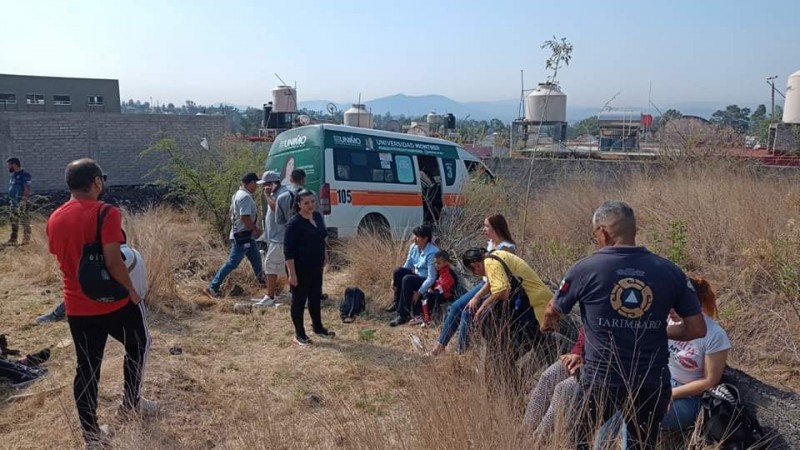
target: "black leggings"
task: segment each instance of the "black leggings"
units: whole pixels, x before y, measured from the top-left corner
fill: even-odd
[[[96,413],[101,364],[103,359],[106,342],[109,335],[123,344],[126,352],[124,362],[124,392],[123,407],[134,408],[138,406],[144,370],[150,343],[150,337],[146,324],[144,305],[129,302],[126,306],[112,313],[96,316],[69,316],[68,321],[77,356],[77,367],[74,382],[74,395],[81,425],[86,438],[99,431]]]
[[[320,332],[324,331],[321,316],[321,304],[323,277],[323,267],[306,268],[302,271],[297,271],[298,285],[291,288],[292,299],[291,310],[291,316],[297,337],[306,337],[303,321],[304,311],[307,302],[313,328],[315,332]]]

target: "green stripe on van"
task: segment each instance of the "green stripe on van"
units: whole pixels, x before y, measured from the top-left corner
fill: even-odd
[[[390,152],[392,153],[412,155],[423,155],[454,159],[459,159],[457,147],[452,145],[446,145],[435,143],[420,142],[413,140],[398,139],[367,135],[358,133],[342,132],[330,130],[326,130],[325,135],[325,148],[352,148],[370,151]]]

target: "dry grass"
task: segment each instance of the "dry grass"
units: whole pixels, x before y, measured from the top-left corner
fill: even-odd
[[[192,212],[153,208],[145,213],[125,216],[129,240],[146,257],[152,291],[149,298],[154,339],[144,394],[163,403],[163,412],[155,422],[115,424],[112,415],[122,395],[122,346],[110,341],[103,370],[99,411],[102,422],[113,422],[115,448],[385,448],[563,448],[564,442],[536,442],[520,427],[522,414],[511,399],[493,393],[479,372],[475,351],[463,357],[448,356],[430,361],[413,350],[409,338],[416,333],[430,346],[439,332],[435,329],[389,328],[381,307],[388,303],[390,272],[404,259],[409,243],[364,239],[347,241],[337,251],[343,267],[326,275],[326,290],[333,298],[323,310],[323,318],[337,333],[337,339],[299,350],[290,343],[292,332],[286,305],[257,315],[233,315],[231,298],[212,303],[199,292],[226,257],[227,249],[212,240],[210,229]],[[681,257],[689,269],[705,274],[717,289],[721,305],[721,321],[733,340],[732,363],[769,382],[798,390],[800,318],[796,311],[800,286],[800,229],[796,223],[800,209],[800,188],[794,178],[765,176],[747,168],[688,166],[621,179],[615,186],[598,185],[582,174],[566,174],[562,183],[534,193],[527,203],[519,186],[509,183],[491,187],[470,186],[466,211],[442,223],[443,247],[459,251],[470,245],[483,245],[479,221],[491,211],[506,214],[518,241],[522,241],[522,215],[528,213],[522,254],[547,281],[555,283],[574,260],[590,253],[590,214],[602,200],[614,198],[629,201],[639,213],[641,241],[660,253]],[[31,321],[60,301],[60,273],[47,251],[42,219],[34,225],[34,243],[28,247],[0,249],[0,331],[9,335],[12,345],[30,352],[70,337],[66,323],[37,327]],[[0,431],[3,448],[75,448],[81,443],[71,392],[74,369],[74,348],[54,348],[49,377],[24,391],[27,397],[7,401],[12,392],[0,391]],[[345,286],[361,286],[368,295],[368,313],[353,325],[341,325],[336,306]],[[245,287],[244,297],[259,295],[246,262],[232,275],[224,290],[235,284]],[[554,436],[564,436],[571,423],[562,420]],[[183,356],[170,356],[172,346],[182,347]],[[363,330],[376,330],[373,337],[365,337]]]

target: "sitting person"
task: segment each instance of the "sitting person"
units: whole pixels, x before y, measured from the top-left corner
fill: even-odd
[[[562,356],[542,373],[536,386],[533,391],[525,412],[524,424],[534,430],[535,435],[540,437],[549,434],[554,428],[557,413],[572,410],[568,407],[577,394],[578,381],[576,375],[582,365],[585,336],[585,328],[581,327],[576,341],[570,352]]]
[[[493,373],[486,372],[492,379],[507,378],[514,372],[509,372],[520,357],[540,344],[542,338],[537,317],[553,295],[530,266],[521,258],[509,252],[501,250],[488,254],[484,248],[469,248],[462,257],[462,263],[476,276],[486,276],[490,289],[490,295],[481,305],[475,313],[473,322],[479,326],[488,346],[487,359],[487,369],[500,371]],[[513,383],[517,380],[507,380]]]
[[[443,250],[436,253],[434,263],[437,273],[437,277],[434,284],[422,298],[422,317],[417,316],[409,323],[413,325],[421,323],[424,326],[429,326],[431,322],[431,315],[441,303],[447,302],[452,300],[454,296],[457,283],[457,276],[452,265],[453,263],[448,252]]]
[[[432,236],[432,229],[426,225],[416,227],[412,232],[414,241],[410,246],[407,258],[403,266],[394,271],[392,285],[394,296],[393,304],[385,311],[390,312],[397,312],[396,318],[389,324],[393,327],[410,322],[414,306],[433,285],[436,279],[435,254],[440,250],[431,242]]]
[[[458,337],[456,353],[462,353],[466,350],[468,343],[468,336],[472,320],[472,314],[476,311],[484,299],[489,295],[490,289],[484,278],[469,291],[450,305],[436,347],[431,351],[431,355],[436,356],[443,351],[456,331],[458,331]],[[516,245],[511,235],[506,219],[500,214],[494,214],[484,219],[483,230],[488,239],[487,252],[498,250],[503,250],[516,254]]]
[[[708,282],[701,277],[689,277],[696,291],[703,311],[707,329],[705,337],[686,342],[669,340],[669,367],[672,385],[672,400],[669,409],[662,422],[662,428],[669,430],[681,430],[693,425],[700,410],[700,399],[704,391],[719,385],[726,364],[731,344],[725,331],[715,320],[717,313],[716,297]],[[681,321],[672,311],[670,315],[670,321]]]
[[[28,355],[15,361],[9,359],[9,356],[17,356],[21,354],[21,351],[9,348],[6,336],[0,334],[0,380],[7,380],[12,388],[19,389],[26,387],[35,382],[41,379],[47,374],[47,369],[39,366],[50,358],[50,349],[46,348],[36,353]]]

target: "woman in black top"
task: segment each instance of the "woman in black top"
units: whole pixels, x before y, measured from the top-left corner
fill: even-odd
[[[297,213],[287,223],[284,240],[284,251],[292,297],[291,316],[295,329],[294,342],[301,346],[313,344],[305,332],[303,321],[304,310],[307,301],[310,316],[312,321],[314,333],[321,337],[333,337],[335,333],[324,328],[321,317],[321,306],[323,270],[328,260],[326,245],[327,234],[322,216],[316,210],[316,202],[314,194],[307,190],[302,190],[296,195],[294,208]]]

